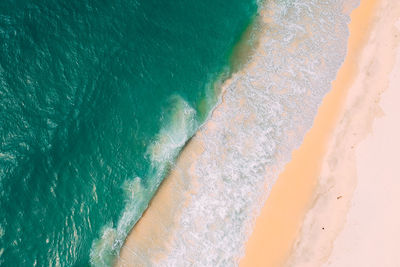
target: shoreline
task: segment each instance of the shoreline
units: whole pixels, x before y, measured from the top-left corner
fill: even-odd
[[[203,141],[199,137],[203,128],[207,127],[214,128],[210,120],[215,112],[224,101],[225,88],[229,86],[232,76],[246,68],[249,63],[261,34],[257,29],[261,23],[257,13],[252,16],[244,30],[240,36],[238,42],[232,47],[228,61],[228,66],[218,76],[211,87],[213,96],[211,99],[206,99],[198,105],[201,114],[206,114],[204,120],[200,125],[194,135],[189,138],[179,153],[172,167],[160,184],[142,215],[129,232],[121,248],[118,256],[113,260],[113,266],[121,266],[132,265],[126,262],[139,262],[144,265],[148,260],[139,256],[141,252],[146,252],[142,249],[152,247],[153,252],[149,253],[155,257],[151,260],[157,259],[161,254],[165,255],[170,245],[169,240],[173,234],[167,232],[175,227],[180,214],[194,192],[196,185],[196,177],[194,170],[197,158],[204,150],[204,146]],[[152,221],[156,218],[162,217],[168,225],[158,225]],[[214,104],[207,113],[202,106],[211,106],[210,102]],[[174,192],[183,192],[183,194],[174,194]],[[162,208],[166,209],[166,213],[160,210]],[[158,239],[159,242],[153,242]],[[139,253],[134,251],[135,248]],[[160,238],[161,235],[164,239]]]
[[[257,13],[251,19],[237,42],[232,49],[229,59],[229,71],[223,71],[218,77],[212,87],[216,98],[215,105],[208,112],[206,118],[195,133],[182,148],[172,168],[163,180],[140,218],[131,230],[126,238],[118,256],[114,261],[113,266],[132,266],[131,262],[135,262],[135,265],[142,266],[154,260],[159,262],[166,254],[169,249],[172,236],[171,230],[177,225],[181,212],[190,200],[191,196],[196,193],[196,176],[194,169],[199,155],[203,153],[204,149],[204,144],[202,138],[203,134],[214,130],[215,126],[211,119],[225,105],[224,100],[225,91],[231,82],[232,76],[243,71],[247,65],[251,63],[250,59],[260,38],[262,31],[257,31],[257,29],[262,23]],[[152,255],[152,259],[146,259],[140,256],[141,253]],[[161,217],[166,224],[157,223]]]
[[[150,201],[149,206],[145,211],[140,219],[131,230],[122,247],[119,256],[113,266],[132,266],[129,263],[135,262],[136,266],[147,266],[149,259],[143,258],[140,255],[152,254],[154,258],[150,260],[156,259],[165,255],[168,250],[171,237],[170,229],[173,229],[176,224],[182,208],[188,200],[193,192],[191,190],[196,181],[193,171],[195,160],[203,151],[203,147],[201,141],[195,135],[187,144],[177,160],[176,166],[163,181],[157,191],[155,197]],[[186,176],[193,177],[186,182]],[[174,192],[184,192],[184,194],[174,194]],[[163,218],[162,222],[157,218]],[[146,250],[151,248],[151,252]]]
[[[236,265],[244,252],[244,244],[250,233],[255,217],[276,179],[279,172],[288,161],[292,150],[299,146],[306,131],[310,127],[320,101],[327,91],[345,55],[345,48],[340,45],[347,35],[343,27],[347,25],[348,12],[341,10],[342,6],[332,0],[331,10],[326,10],[326,6],[317,6],[296,8],[278,1],[261,10],[261,21],[267,25],[261,32],[263,37],[252,61],[247,64],[245,69],[235,74],[222,87],[223,95],[207,121],[184,148],[170,175],[164,180],[145,213],[129,235],[120,253],[116,266],[145,266],[150,264],[169,265],[186,265],[196,262],[201,265]],[[324,11],[328,12],[335,20],[338,28],[333,27],[326,21],[322,26],[318,23],[310,24],[307,18],[311,16],[321,17]],[[329,65],[315,56],[312,48],[319,46]],[[330,40],[330,46],[322,41],[319,35]]]
[[[400,68],[400,7],[387,0],[380,0],[375,12],[374,24],[368,40],[363,50],[359,62],[359,70],[355,80],[350,89],[340,120],[336,126],[324,157],[318,185],[313,196],[312,204],[306,215],[287,265],[296,266],[398,266],[400,262],[396,242],[400,236],[398,228],[400,217],[396,214],[400,201],[400,180],[400,171],[396,162],[397,152],[400,147],[396,133],[399,133],[400,109],[393,99],[399,99],[398,83],[400,85],[400,78],[397,72]]]
[[[312,127],[306,135],[300,148],[292,152],[292,159],[279,176],[256,222],[252,234],[246,244],[246,250],[245,257],[241,259],[240,266],[283,266],[288,259],[293,244],[299,232],[300,226],[308,207],[311,203],[314,190],[316,189],[319,171],[330,138],[344,103],[348,88],[355,78],[354,76],[357,70],[356,62],[371,24],[374,5],[377,1],[369,1],[362,0],[360,4],[351,14],[352,20],[348,26],[350,31],[346,58],[338,72],[336,80],[332,84],[332,90],[325,96],[316,116]]]

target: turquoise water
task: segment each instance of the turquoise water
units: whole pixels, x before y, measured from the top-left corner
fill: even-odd
[[[84,0],[58,1],[54,0],[18,1],[4,0],[0,4],[0,266],[110,266],[128,232],[140,216],[182,147],[206,118],[217,99],[213,84],[230,72],[229,59],[233,48],[257,11],[256,2],[251,0],[196,0],[174,1],[140,0],[93,1]]]

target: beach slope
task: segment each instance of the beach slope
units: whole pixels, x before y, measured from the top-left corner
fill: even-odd
[[[398,31],[394,25],[400,16],[398,5],[393,1],[380,1],[362,0],[360,6],[352,12],[347,56],[333,84],[333,89],[325,98],[320,107],[312,128],[307,134],[301,147],[293,153],[291,161],[280,175],[256,223],[254,231],[246,246],[246,255],[241,261],[241,266],[320,266],[327,262],[333,266],[398,266],[398,257],[393,253],[396,249],[395,243],[399,237],[399,231],[393,226],[398,225],[395,203],[399,203],[399,170],[394,165],[397,142],[387,142],[394,139],[398,130],[400,111],[395,109],[394,99],[398,99],[398,80],[393,77],[389,87],[390,74],[392,70],[398,45]],[[380,126],[373,127],[374,120],[383,114],[382,109],[388,113],[387,117],[378,122]],[[387,97],[385,102],[380,103],[380,96],[386,89],[392,97]],[[381,253],[367,254],[378,247]],[[375,133],[361,144],[371,131]],[[372,219],[367,219],[374,214],[382,215]],[[400,70],[397,64],[393,71]],[[334,242],[340,232],[338,239]]]

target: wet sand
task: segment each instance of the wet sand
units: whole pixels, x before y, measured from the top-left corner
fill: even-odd
[[[331,91],[325,98],[320,107],[312,128],[307,134],[301,147],[293,153],[291,161],[279,177],[257,221],[253,232],[247,244],[246,255],[240,262],[240,266],[321,266],[328,258],[333,247],[335,252],[329,262],[336,266],[368,266],[363,265],[340,263],[337,259],[343,259],[343,255],[348,255],[347,259],[353,258],[346,241],[351,237],[339,237],[337,246],[333,246],[333,242],[340,231],[345,220],[352,194],[356,185],[357,175],[355,157],[357,146],[371,130],[373,121],[379,114],[379,96],[387,86],[388,78],[393,65],[394,49],[398,43],[392,26],[399,15],[395,1],[374,1],[362,0],[360,6],[352,12],[347,57],[338,74]],[[393,161],[391,153],[386,154],[381,151],[382,161]],[[365,188],[364,197],[368,197],[367,192],[374,191],[376,182]],[[363,163],[364,173],[370,173],[372,163]],[[385,207],[383,201],[376,209],[381,210]],[[385,190],[376,190],[383,193],[380,197],[385,200]],[[367,155],[376,155],[376,151],[369,150]],[[369,231],[358,234],[367,238]],[[398,127],[393,120],[387,124]],[[397,266],[395,265],[369,265],[373,266]],[[382,219],[379,223],[384,224],[387,219]],[[388,177],[388,183],[395,182]],[[358,200],[361,204],[364,200]]]

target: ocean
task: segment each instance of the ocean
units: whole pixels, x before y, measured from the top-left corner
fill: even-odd
[[[220,92],[219,85],[241,67],[237,58],[244,57],[237,45],[246,46],[243,36],[256,17],[258,6],[256,0],[192,0],[180,1],[134,0],[100,1],[78,0],[64,1],[58,0],[2,0],[0,6],[0,266],[111,266],[129,231],[138,220],[165,176],[172,167],[180,150],[206,120],[217,102]]]

